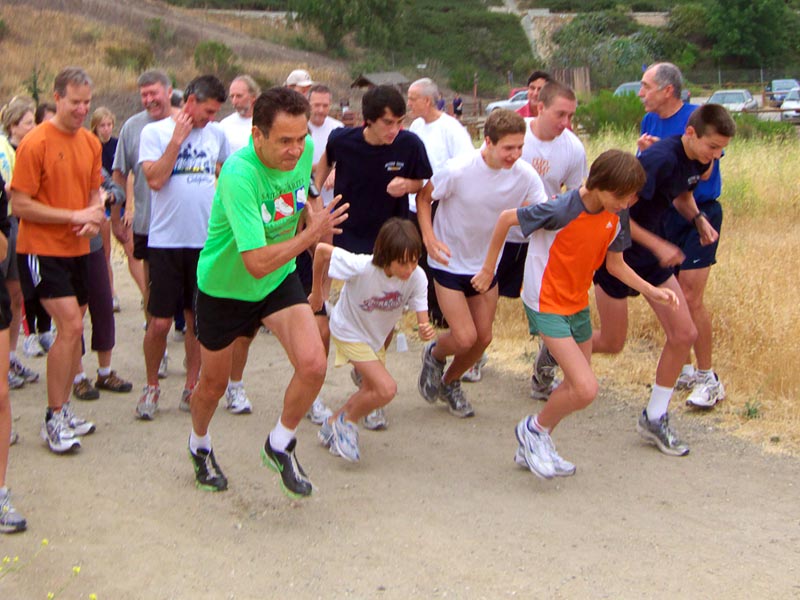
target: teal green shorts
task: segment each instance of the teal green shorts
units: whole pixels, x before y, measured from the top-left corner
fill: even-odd
[[[532,335],[540,334],[555,338],[563,338],[572,337],[579,344],[592,338],[592,330],[590,312],[588,307],[572,315],[567,316],[550,313],[536,312],[523,303],[529,326],[529,330]]]

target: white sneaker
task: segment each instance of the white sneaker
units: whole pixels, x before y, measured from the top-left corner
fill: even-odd
[[[462,375],[461,380],[464,382],[468,382],[472,383],[481,381],[482,377],[482,369],[488,361],[488,356],[484,353],[478,361],[466,372]]]
[[[228,387],[225,394],[226,402],[226,409],[233,414],[250,414],[252,411],[252,405],[247,396],[243,385],[239,385],[235,387]]]
[[[26,336],[23,343],[23,352],[28,357],[39,357],[44,355],[45,351],[42,347],[36,334],[31,334]]]
[[[165,351],[158,368],[158,379],[165,379],[168,375],[168,353]]]
[[[374,431],[388,429],[388,421],[383,407],[374,410],[364,417],[363,422],[365,428]]]
[[[52,331],[47,331],[38,335],[38,341],[41,347],[46,354],[50,349],[54,343],[55,339],[55,336]]]
[[[42,423],[41,432],[41,436],[48,444],[51,451],[57,454],[62,454],[81,447],[80,437],[76,436],[64,417],[63,411],[53,412],[49,420]]]
[[[682,371],[679,376],[674,387],[675,391],[688,391],[693,389],[697,382],[696,371]]]
[[[322,398],[318,396],[314,401],[306,416],[313,424],[321,425],[331,417],[333,413],[329,408],[325,406]]]
[[[705,379],[696,379],[693,391],[687,399],[686,404],[693,407],[708,409],[714,407],[717,403],[725,398],[725,392],[724,387],[717,375],[713,373],[712,377]]]

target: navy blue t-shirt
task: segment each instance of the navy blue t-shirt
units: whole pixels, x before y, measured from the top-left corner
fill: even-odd
[[[667,212],[675,198],[687,191],[694,189],[703,173],[708,169],[708,165],[691,159],[686,154],[680,136],[673,136],[659,141],[639,155],[639,160],[647,175],[645,186],[639,193],[639,199],[630,209],[630,218],[644,228],[665,239],[664,225]]]
[[[432,171],[423,143],[417,135],[404,130],[399,133],[391,145],[369,145],[364,138],[364,127],[335,129],[329,136],[326,148],[326,154],[329,165],[336,165],[334,193],[342,195],[342,202],[349,202],[348,218],[341,226],[343,233],[334,237],[334,244],[351,252],[371,254],[380,227],[391,217],[408,218],[408,195],[395,198],[386,193],[387,184],[396,176],[412,179],[427,179],[431,177]]]

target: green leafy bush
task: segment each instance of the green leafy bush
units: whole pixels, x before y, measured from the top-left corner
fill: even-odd
[[[121,69],[130,69],[139,72],[143,71],[151,67],[154,63],[154,55],[152,49],[146,45],[136,45],[138,46],[124,47],[115,46],[106,48],[104,59],[105,64],[111,67]]]
[[[594,134],[606,129],[618,131],[629,131],[638,127],[644,114],[644,110],[641,100],[635,95],[631,94],[620,96],[614,96],[612,92],[602,90],[587,103],[579,105],[574,119],[578,127],[587,133]]]
[[[236,62],[236,56],[232,50],[225,44],[217,41],[210,40],[201,42],[196,46],[194,54],[194,60],[196,68],[202,73],[213,74],[225,81],[231,80],[237,73],[240,69]]]

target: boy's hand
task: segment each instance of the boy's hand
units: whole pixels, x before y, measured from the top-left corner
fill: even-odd
[[[418,330],[419,336],[422,341],[428,341],[434,338],[436,334],[434,327],[428,322],[423,323],[418,323]]]
[[[431,241],[425,243],[426,249],[428,255],[441,264],[447,265],[451,256],[451,253],[447,245],[435,238]]]
[[[649,296],[652,300],[658,303],[668,305],[674,310],[678,310],[680,303],[678,297],[672,289],[656,287],[653,292]]]
[[[490,287],[494,278],[494,273],[490,272],[483,266],[480,271],[471,279],[471,284],[475,290],[482,294],[489,290]]]
[[[314,313],[319,312],[324,304],[324,300],[321,293],[318,291],[312,290],[311,294],[308,297],[308,301]]]

